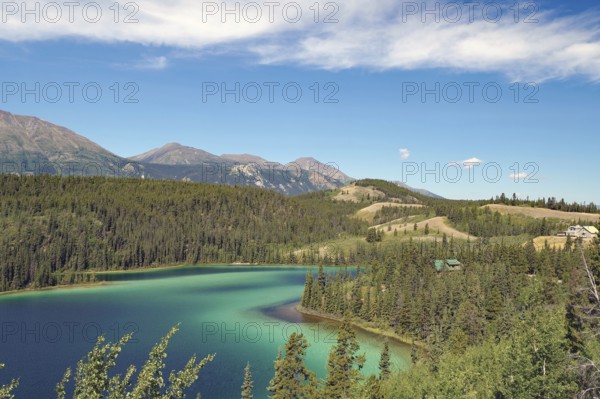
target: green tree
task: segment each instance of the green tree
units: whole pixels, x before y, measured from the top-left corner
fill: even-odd
[[[105,343],[104,337],[99,337],[97,343],[88,355],[77,363],[74,378],[74,388],[73,399],[120,399],[125,398],[138,399],[151,398],[172,399],[185,397],[184,391],[195,382],[201,369],[215,357],[211,354],[198,362],[194,354],[181,371],[171,371],[167,384],[163,376],[164,360],[167,356],[166,351],[170,340],[179,328],[174,326],[152,349],[146,362],[138,374],[134,384],[133,379],[137,369],[134,365],[130,365],[127,369],[124,376],[118,375],[109,378],[109,373],[116,364],[116,360],[124,345],[132,338],[131,334],[125,336],[115,343]],[[65,373],[63,379],[57,384],[56,391],[58,399],[66,399],[66,387],[72,377],[70,367]]]
[[[573,397],[577,387],[572,377],[573,368],[569,358],[565,337],[566,333],[564,315],[556,309],[546,310],[542,308],[537,308],[526,314],[524,318],[516,323],[515,329],[511,338],[507,363],[503,366],[505,387],[503,391],[505,397],[514,398],[536,398],[559,399]]]
[[[19,380],[17,379],[12,379],[11,382],[6,385],[0,386],[0,399],[14,399],[14,395],[12,393],[13,390],[17,388],[19,384]],[[0,363],[0,369],[4,368],[5,366],[4,364]]]
[[[268,397],[272,399],[306,399],[313,398],[316,392],[316,381],[314,373],[308,370],[304,363],[304,357],[309,346],[308,342],[302,334],[292,333],[286,344],[285,351],[285,357],[282,357],[280,352],[274,366],[275,370],[275,374],[267,389],[272,394]]]
[[[379,363],[380,379],[384,380],[388,378],[391,373],[390,350],[388,341],[386,340],[382,351]]]
[[[424,234],[427,235],[430,233],[429,225],[428,222],[425,226],[424,230]]]
[[[319,290],[319,294],[322,295],[324,294],[326,285],[326,276],[324,270],[323,265],[320,265],[318,271],[317,279],[318,283]]]
[[[356,355],[360,348],[355,333],[350,324],[350,316],[346,314],[338,330],[337,343],[331,350],[328,358],[327,367],[328,375],[325,381],[324,396],[329,399],[339,399],[351,397],[356,392],[358,383],[362,377],[359,370],[363,367],[365,359],[363,355]]]
[[[381,383],[373,374],[367,380],[364,385],[360,398],[369,399],[385,399],[385,396],[382,390]]]
[[[250,363],[247,363],[245,370],[244,380],[242,385],[241,387],[242,391],[241,395],[241,399],[253,399],[253,388],[254,388],[252,376],[251,372]]]
[[[307,308],[309,308],[310,303],[313,296],[312,290],[313,286],[313,274],[309,271],[306,276],[306,279],[301,303],[302,307]]]
[[[366,242],[372,243],[378,241],[378,233],[376,229],[374,228],[369,228],[367,232]]]

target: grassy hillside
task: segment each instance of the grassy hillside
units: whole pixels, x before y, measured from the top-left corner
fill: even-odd
[[[490,204],[484,206],[501,214],[510,215],[517,215],[529,217],[537,219],[547,218],[548,219],[556,219],[568,221],[577,221],[579,220],[589,222],[598,222],[600,219],[600,215],[598,214],[579,212],[568,212],[542,208],[537,208],[522,206],[514,206],[498,204]]]

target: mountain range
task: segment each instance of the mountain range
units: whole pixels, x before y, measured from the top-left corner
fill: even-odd
[[[175,143],[171,143],[144,153],[126,158],[117,155],[86,138],[68,129],[35,117],[16,115],[0,110],[0,159],[2,163],[1,173],[34,174],[44,173],[68,175],[97,175],[121,177],[163,179],[262,187],[289,195],[342,187],[355,179],[342,172],[334,163],[323,163],[311,157],[303,157],[286,164],[271,162],[253,154],[231,154],[215,155],[203,150]],[[426,195],[436,196],[425,190],[415,190]]]

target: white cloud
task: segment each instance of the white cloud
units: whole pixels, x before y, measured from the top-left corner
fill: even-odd
[[[75,7],[74,22],[68,22],[68,8],[63,7],[61,20],[56,23],[48,23],[42,18],[38,24],[29,15],[30,23],[21,23],[22,10],[16,15],[3,15],[7,22],[0,23],[0,38],[13,42],[53,40],[63,38],[81,38],[101,42],[127,42],[156,46],[167,46],[187,52],[236,51],[249,51],[257,56],[257,62],[268,64],[296,64],[326,69],[365,68],[378,70],[399,69],[442,68],[461,71],[501,73],[514,80],[542,81],[548,79],[560,79],[578,75],[600,83],[600,16],[597,11],[582,12],[576,15],[562,16],[548,11],[536,13],[537,23],[524,23],[525,12],[517,24],[508,3],[501,20],[495,23],[482,19],[482,7],[476,9],[475,20],[469,22],[469,12],[465,9],[459,21],[452,23],[443,18],[436,23],[430,15],[424,24],[420,15],[402,16],[404,4],[393,0],[346,0],[338,3],[340,8],[334,16],[339,23],[323,23],[323,19],[335,9],[321,9],[318,23],[314,22],[313,0],[297,0],[303,15],[297,23],[287,22],[283,17],[282,5],[273,10],[273,23],[269,21],[269,9],[260,1],[262,17],[255,24],[247,21],[256,15],[249,8],[236,24],[234,15],[227,15],[227,23],[222,23],[222,13],[207,16],[206,4],[234,9],[239,0],[229,0],[211,3],[192,0],[147,0],[139,4],[139,10],[134,16],[139,23],[122,23],[123,19],[133,10],[121,10],[118,23],[114,22],[113,0],[96,0],[102,9],[102,19],[96,23],[86,22],[82,17],[82,7]],[[41,10],[51,1],[27,0],[18,7],[33,9],[37,1]],[[428,9],[433,8],[434,0],[428,0]],[[159,62],[154,65],[160,68],[166,64]],[[421,2],[414,2],[419,7],[425,7]],[[241,9],[250,1],[243,1]]]
[[[514,174],[516,173],[510,174],[510,178],[517,179],[524,179],[528,177],[530,175],[527,173],[522,172],[520,173]]]
[[[162,70],[167,68],[169,64],[168,58],[164,56],[159,56],[157,57],[147,57],[140,61],[130,65],[121,65],[125,68],[129,69],[152,70]]]
[[[461,162],[465,169],[471,169],[475,166],[480,165],[483,161],[475,157],[471,157],[473,158],[470,158]]]
[[[400,150],[399,148],[400,157],[405,160],[409,158],[411,154],[411,152],[410,150],[405,148],[401,148]]]

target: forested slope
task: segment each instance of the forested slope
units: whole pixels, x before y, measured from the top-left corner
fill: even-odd
[[[78,276],[73,274],[56,279],[54,272],[78,272],[90,270],[120,270],[151,266],[184,263],[239,262],[280,263],[292,248],[348,234],[366,234],[365,222],[345,216],[358,210],[357,205],[320,200],[321,193],[293,199],[267,190],[251,188],[163,181],[99,178],[64,178],[48,176],[23,177],[0,175],[0,263],[0,291],[24,288],[30,286],[41,287],[58,283],[71,283]]]

